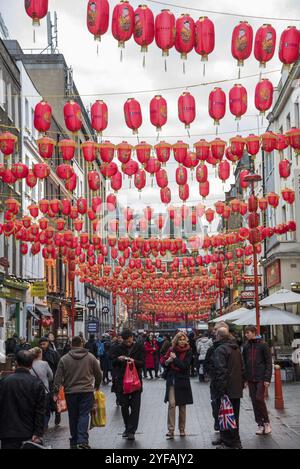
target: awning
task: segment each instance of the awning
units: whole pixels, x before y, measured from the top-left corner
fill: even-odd
[[[272,307],[274,308],[268,307],[270,308],[260,309],[260,322],[262,326],[277,325],[300,325],[300,316],[293,314],[281,309]],[[249,311],[241,318],[233,322],[235,323],[233,324],[242,326],[245,325],[256,325],[256,313],[255,309]]]
[[[234,321],[241,318],[244,314],[249,312],[249,310],[245,308],[240,308],[236,310],[227,314],[220,316],[212,321],[210,322],[217,323],[223,321]]]
[[[44,317],[48,317],[52,318],[52,313],[49,312],[48,308],[43,307],[38,305],[39,306],[35,306],[36,311],[42,316]]]
[[[34,319],[38,320],[40,319],[38,315],[37,314],[36,307],[35,309],[34,305],[27,305],[26,308],[27,314],[30,314]]]
[[[282,289],[265,298],[261,301],[260,302],[260,306],[285,305],[283,304],[295,304],[300,303],[300,294],[292,292],[292,291],[284,289]]]

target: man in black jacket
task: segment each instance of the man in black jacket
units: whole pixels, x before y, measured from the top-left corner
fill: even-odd
[[[223,396],[227,395],[231,401],[237,426],[237,428],[232,430],[220,430],[220,445],[217,449],[242,449],[239,432],[240,399],[243,397],[244,379],[244,373],[242,355],[236,341],[232,340],[227,328],[220,328],[217,333],[217,340],[219,344],[215,351],[213,356],[215,379],[215,391],[217,396],[221,400]]]
[[[124,394],[123,389],[123,382],[128,361],[134,363],[136,367],[141,383],[142,383],[142,373],[144,365],[144,351],[142,345],[135,342],[132,331],[123,331],[122,335],[123,343],[117,347],[112,352],[112,362],[115,374],[115,391],[119,396],[125,428],[123,435],[123,437],[131,441],[135,440],[135,434],[138,427],[141,402],[141,395],[142,389],[131,394]]]
[[[39,342],[39,345],[43,352],[42,359],[48,363],[52,371],[54,378],[56,373],[58,366],[60,358],[58,352],[53,350],[50,346],[50,342],[48,337],[42,337]],[[51,396],[51,412],[55,412],[55,425],[57,426],[59,425],[61,421],[61,417],[60,413],[57,412],[56,408],[56,404],[53,400],[53,396]],[[52,388],[50,391],[52,392]]]
[[[17,368],[15,374],[9,376],[0,381],[0,437],[2,449],[20,449],[24,441],[30,440],[35,443],[41,443],[44,431],[45,399],[46,399],[45,392],[42,382],[30,374],[30,370],[33,362],[33,355],[28,351],[21,351],[16,355]]]
[[[265,389],[270,386],[272,375],[272,357],[270,349],[267,344],[257,337],[257,330],[255,326],[250,326],[245,329],[245,334],[248,341],[245,345],[243,351],[243,355],[246,372],[246,378],[249,388],[250,397],[252,401],[256,422],[258,425],[257,435],[266,435],[271,434],[272,430],[270,424],[268,412],[265,401]]]

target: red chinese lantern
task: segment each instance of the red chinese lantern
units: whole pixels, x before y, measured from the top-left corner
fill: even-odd
[[[207,211],[206,209],[205,216],[208,223],[212,223],[214,220],[215,215],[215,211],[211,209],[208,209]]]
[[[176,24],[176,36],[175,45],[176,49],[181,55],[181,59],[187,60],[187,55],[193,50],[195,43],[195,24],[193,19],[188,14],[184,14],[179,18],[177,19]]]
[[[181,166],[180,167],[176,169],[176,183],[180,186],[186,185],[187,183],[188,177],[187,173],[187,169],[185,167]]]
[[[123,174],[119,171],[117,171],[116,174],[111,177],[111,186],[112,190],[113,190],[117,193],[122,187],[123,180],[122,175]]]
[[[134,16],[134,11],[132,7],[127,0],[123,0],[117,5],[116,5],[113,11],[112,26],[112,33],[114,37],[118,42],[118,46],[123,49],[125,47],[125,43],[132,37],[134,30],[134,23],[135,25]]]
[[[148,144],[145,142],[140,142],[135,148],[135,149],[139,163],[145,166],[149,160],[151,156],[151,154],[152,146]]]
[[[220,162],[218,169],[218,173],[219,177],[223,182],[224,183],[229,179],[230,175],[230,165],[228,161],[226,160],[224,160]]]
[[[145,166],[145,170],[151,174],[153,177],[161,168],[161,163],[154,157],[150,157]]]
[[[268,199],[264,197],[263,197],[258,200],[259,207],[261,211],[266,211],[268,208],[269,202],[268,204]]]
[[[247,189],[249,186],[251,184],[243,179],[251,173],[248,172],[250,171],[246,169],[242,171],[241,170],[239,177],[240,181],[240,185],[242,189]]]
[[[129,162],[131,158],[133,149],[133,146],[132,146],[126,142],[122,142],[122,143],[117,145],[116,147],[117,151],[118,159],[122,164],[125,164]]]
[[[177,143],[172,146],[175,160],[180,164],[183,164],[186,158],[188,153],[189,145],[181,141],[178,141]]]
[[[25,7],[27,15],[32,18],[33,24],[35,26],[39,26],[40,24],[40,20],[46,16],[48,12],[48,0],[25,0]]]
[[[253,134],[251,134],[246,138],[247,151],[251,156],[255,156],[259,153],[260,147],[260,137]]]
[[[96,158],[96,153],[97,147],[94,141],[88,141],[81,144],[81,148],[83,155],[84,158],[87,163],[92,163]]]
[[[56,142],[52,139],[47,137],[43,137],[37,141],[39,152],[40,156],[44,159],[51,159],[53,155]]]
[[[266,153],[270,153],[274,151],[276,147],[276,135],[272,132],[265,132],[261,137],[262,144],[262,148]]]
[[[75,173],[73,174],[72,174],[70,178],[66,180],[65,184],[65,188],[69,191],[72,192],[76,189],[77,185],[77,177]]]
[[[235,117],[236,115],[236,120],[240,120],[243,115],[247,112],[248,102],[247,91],[242,85],[238,84],[237,84],[230,90],[229,94],[229,97],[230,111]]]
[[[295,191],[294,191],[290,189],[286,188],[282,190],[282,196],[284,201],[290,204],[293,204],[295,201]]]
[[[167,111],[167,102],[161,95],[157,95],[151,100],[150,105],[150,119],[153,126],[155,126],[157,131],[161,131],[163,126],[167,123],[168,112]]]
[[[291,164],[289,160],[285,159],[284,159],[280,161],[279,166],[279,173],[281,178],[286,179],[290,177],[291,173]]]
[[[226,95],[222,89],[220,88],[216,88],[210,93],[209,98],[209,113],[211,118],[214,119],[214,123],[215,125],[219,125],[220,124],[220,120],[223,119],[226,113]]]
[[[250,24],[245,21],[241,21],[234,29],[232,36],[232,46],[231,48],[233,57],[238,61],[238,67],[242,67],[244,65],[244,61],[250,57],[252,51],[253,41],[253,30]]]
[[[199,192],[200,194],[204,199],[209,195],[210,191],[210,185],[209,181],[205,181],[207,182],[201,183],[199,185]]]
[[[50,168],[47,164],[43,163],[38,163],[33,166],[33,172],[37,179],[44,179],[50,176]]]
[[[270,194],[269,192],[267,199],[268,197],[268,202],[271,207],[276,208],[278,207],[279,203],[279,196],[273,192],[271,192]]]
[[[90,190],[94,191],[98,191],[100,189],[101,185],[101,181],[100,174],[96,171],[89,171],[88,174],[88,182]]]
[[[179,188],[179,196],[182,201],[185,202],[189,199],[189,185],[187,184],[183,185],[180,185]]]
[[[210,150],[210,143],[203,139],[202,139],[194,145],[194,147],[196,151],[196,155],[199,161],[203,162],[207,161],[208,156],[209,158]]]
[[[102,161],[107,164],[111,163],[113,161],[115,152],[115,145],[108,141],[105,141],[99,145],[100,155]]]
[[[239,135],[235,137],[233,137],[230,141],[230,147],[232,154],[236,156],[240,160],[243,156],[246,143],[246,140],[240,136]]]
[[[87,212],[87,200],[85,198],[81,197],[77,200],[77,206],[78,212],[82,215],[86,214]]]
[[[14,163],[11,168],[11,172],[16,179],[23,179],[27,177],[29,173],[28,167],[24,164],[20,163]]]
[[[29,171],[28,175],[26,179],[26,182],[27,186],[31,188],[31,189],[35,187],[37,183],[37,178],[33,171]]]
[[[276,134],[276,150],[278,150],[280,154],[280,156],[283,156],[283,152],[289,145],[289,139],[287,135],[283,134]]]
[[[139,168],[138,164],[136,161],[130,160],[127,164],[123,164],[122,166],[122,170],[124,174],[125,174],[130,178],[135,174],[136,174]]]
[[[74,158],[77,145],[73,140],[69,139],[62,139],[58,144],[61,156],[64,161],[70,161]]]
[[[124,112],[126,124],[129,128],[133,130],[133,134],[137,134],[138,133],[138,129],[141,127],[142,123],[142,113],[140,103],[136,100],[132,98],[129,98],[126,102],[124,106]]]
[[[168,185],[168,178],[167,171],[164,169],[160,169],[156,174],[156,179],[158,187],[159,187],[162,189],[167,187]]]
[[[167,187],[160,190],[161,202],[165,204],[169,204],[171,201],[171,191],[169,187]]]
[[[279,60],[283,63],[285,67],[289,68],[293,64],[297,62],[299,57],[300,37],[300,31],[294,26],[290,26],[285,30],[284,30],[282,34],[280,39],[279,52]]]
[[[162,50],[163,57],[167,57],[169,54],[169,50],[173,48],[175,44],[176,34],[176,21],[175,17],[171,11],[167,9],[161,11],[161,13],[156,16],[155,23],[155,38],[157,46]]]
[[[298,128],[293,127],[288,131],[287,130],[286,134],[289,140],[291,147],[295,150],[296,154],[297,157],[300,152],[300,129]],[[0,144],[1,146],[1,141]]]
[[[257,85],[255,91],[255,106],[257,110],[259,110],[262,115],[272,107],[273,101],[274,88],[271,82],[267,79],[262,79]]]
[[[145,187],[146,185],[146,174],[144,170],[139,170],[135,173],[134,178],[134,183],[135,187],[139,190],[140,193]]]
[[[215,45],[215,30],[214,23],[207,17],[200,17],[195,24],[195,50],[197,54],[201,55],[203,63],[208,61],[208,55],[214,51]]]
[[[199,165],[197,168],[196,173],[196,177],[198,183],[199,181],[199,184],[202,184],[208,180],[208,170],[206,165]]]
[[[265,24],[260,27],[257,31],[255,38],[254,53],[255,57],[260,63],[260,68],[266,68],[266,63],[270,61],[273,57],[275,52],[276,44],[276,30],[269,24]]]
[[[164,167],[169,160],[171,155],[171,153],[172,145],[169,144],[165,142],[160,142],[159,144],[155,145],[155,149],[157,157],[157,159],[161,162]]]
[[[91,110],[91,124],[93,129],[100,135],[102,135],[103,131],[107,128],[108,124],[108,108],[106,104],[106,103],[101,100],[98,100],[92,105]]]
[[[240,205],[240,213],[243,217],[244,216],[246,215],[248,211],[248,207],[247,203],[243,202],[241,202]]]
[[[178,113],[180,121],[185,124],[185,128],[188,129],[190,128],[190,124],[195,121],[196,115],[196,105],[195,98],[188,92],[184,92],[180,97],[178,103]]]
[[[16,144],[17,140],[16,136],[8,132],[3,132],[5,133],[0,134],[0,150],[5,156],[9,156],[13,154],[15,151]]]
[[[149,7],[145,5],[140,5],[135,11],[134,39],[137,44],[141,47],[141,52],[144,53],[148,51],[148,46],[151,45],[154,40],[155,33],[154,22],[154,17],[153,13]]]
[[[52,112],[52,108],[50,104],[46,101],[42,101],[36,105],[34,113],[34,126],[38,132],[42,133],[45,132],[49,131],[49,130],[51,126]]]
[[[108,164],[107,163],[103,163],[100,168],[101,173],[105,179],[110,178],[117,174],[118,170],[118,165],[112,162]]]
[[[249,214],[248,220],[248,224],[250,229],[257,228],[259,225],[260,221],[260,217],[258,213],[253,212]]]
[[[101,36],[107,32],[109,24],[109,4],[108,0],[89,0],[87,7],[87,26],[90,33],[94,35],[95,41],[101,41]]]
[[[215,160],[220,161],[223,159],[225,152],[226,146],[226,142],[218,138],[217,138],[213,141],[212,141],[210,145],[211,149],[211,154],[212,156]]]
[[[241,203],[239,199],[234,199],[230,201],[230,206],[233,213],[240,213],[240,209]]]
[[[74,173],[74,169],[72,167],[72,166],[66,164],[62,164],[58,166],[57,165],[56,172],[57,176],[62,179],[65,180],[69,180]]]
[[[82,116],[81,109],[78,103],[74,101],[70,101],[65,104],[64,109],[64,114],[65,124],[68,130],[73,133],[77,132],[81,129],[82,125]]]

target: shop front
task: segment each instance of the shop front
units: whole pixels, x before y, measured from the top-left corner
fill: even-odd
[[[9,277],[5,277],[3,273],[0,277],[0,306],[1,304],[0,313],[0,340],[5,342],[9,338],[16,334],[20,336],[24,335],[24,323],[23,306],[26,300],[26,292],[30,285],[22,281],[19,281]]]

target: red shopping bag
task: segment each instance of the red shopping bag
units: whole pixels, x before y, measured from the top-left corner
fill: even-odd
[[[123,381],[123,390],[124,394],[132,394],[133,392],[140,391],[142,386],[141,383],[135,364],[135,363],[128,362],[127,364],[125,373]]]
[[[57,406],[57,411],[58,413],[62,413],[67,411],[67,406],[65,396],[64,389],[62,386],[59,391],[59,392],[56,404]]]

